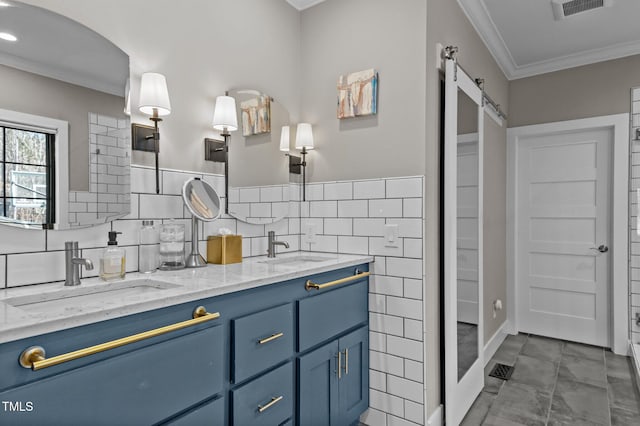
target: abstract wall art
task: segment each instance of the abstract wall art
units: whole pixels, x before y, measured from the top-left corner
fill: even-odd
[[[337,83],[338,95],[337,117],[340,119],[377,114],[377,108],[378,74],[374,68],[362,71],[356,72],[340,76]]]
[[[254,98],[241,102],[240,107],[242,119],[243,136],[248,136],[269,133],[271,130],[271,115],[270,106],[271,98],[267,95],[261,95]]]

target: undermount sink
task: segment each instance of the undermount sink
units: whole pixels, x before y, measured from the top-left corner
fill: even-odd
[[[5,299],[4,302],[12,306],[26,311],[30,313],[49,313],[62,310],[67,311],[79,311],[88,304],[98,302],[102,304],[119,301],[129,298],[178,287],[178,285],[152,280],[133,280],[86,287],[81,286],[75,287],[66,287],[59,290],[36,295],[22,296]]]
[[[307,255],[298,255],[300,256],[277,258],[263,260],[258,263],[276,264],[288,264],[305,263],[312,262],[310,263],[327,261],[332,259],[332,257],[319,256]]]

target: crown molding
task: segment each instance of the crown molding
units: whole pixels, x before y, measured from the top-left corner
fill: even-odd
[[[509,81],[513,80],[571,68],[620,58],[633,55],[640,54],[640,41],[619,44],[577,53],[547,60],[523,65],[517,65],[496,26],[488,12],[484,0],[458,0],[459,5]]]
[[[286,0],[290,5],[298,10],[298,11],[302,11],[325,1],[326,0]]]

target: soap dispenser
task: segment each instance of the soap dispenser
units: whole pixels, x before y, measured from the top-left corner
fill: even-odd
[[[108,281],[121,279],[125,278],[126,253],[124,249],[117,246],[117,234],[121,234],[121,232],[110,231],[108,234],[109,238],[108,244],[100,260],[100,276],[104,281]]]

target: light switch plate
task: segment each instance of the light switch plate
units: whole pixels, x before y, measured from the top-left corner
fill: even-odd
[[[385,246],[390,247],[398,247],[398,240],[399,228],[397,224],[385,224],[384,227],[385,242]]]

